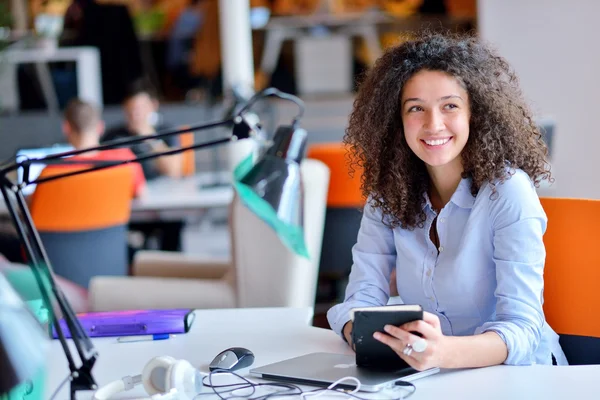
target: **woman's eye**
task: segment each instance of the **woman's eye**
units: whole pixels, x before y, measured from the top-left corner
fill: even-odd
[[[448,110],[449,110],[458,108],[459,107],[455,104],[447,104],[443,107]]]
[[[413,106],[411,107],[406,111],[411,112],[423,111],[422,107],[418,106]]]

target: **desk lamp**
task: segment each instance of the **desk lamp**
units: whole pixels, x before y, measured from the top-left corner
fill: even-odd
[[[82,327],[66,297],[56,283],[52,266],[32,220],[22,189],[31,184],[38,184],[102,169],[219,145],[242,139],[257,138],[263,147],[254,163],[247,159],[234,175],[235,187],[243,203],[275,229],[286,245],[290,246],[292,250],[305,255],[305,249],[302,235],[298,236],[298,232],[302,232],[302,185],[298,167],[305,147],[307,133],[297,125],[305,109],[300,98],[269,88],[256,94],[232,117],[216,122],[161,132],[153,135],[115,140],[93,148],[71,151],[39,158],[22,160],[0,167],[0,187],[12,220],[24,247],[37,284],[68,362],[70,373],[71,399],[75,399],[76,392],[80,390],[95,390],[97,386],[91,371],[99,354]],[[85,161],[86,166],[81,169],[51,176],[29,180],[29,169],[32,164],[55,165],[82,165],[82,161],[70,161],[69,157],[89,152],[122,147],[175,135],[214,128],[220,126],[232,127],[232,133],[228,137],[156,153],[142,154],[130,160],[119,160]],[[254,114],[249,111],[256,101],[269,96],[274,96],[297,103],[300,111],[290,125],[278,128],[271,142],[266,141]],[[55,306],[60,311],[72,337],[80,362],[77,366],[54,311]],[[23,182],[13,182],[9,174],[22,168]],[[18,375],[10,379],[11,384],[17,381]]]

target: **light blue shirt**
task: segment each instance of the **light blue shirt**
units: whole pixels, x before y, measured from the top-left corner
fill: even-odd
[[[355,307],[387,305],[389,298],[390,273],[396,267],[398,292],[404,303],[421,305],[423,309],[438,316],[444,335],[466,336],[491,331],[497,332],[507,345],[508,355],[505,364],[521,365],[534,364],[552,364],[551,356],[553,353],[559,365],[567,364],[556,334],[546,322],[542,307],[543,299],[545,250],[543,240],[547,219],[531,180],[522,170],[516,170],[511,178],[496,186],[497,193],[493,198],[490,185],[483,185],[475,198],[470,193],[471,179],[462,179],[450,200],[440,212],[436,222],[440,245],[439,254],[430,238],[429,232],[436,215],[427,196],[425,207],[427,218],[423,227],[410,230],[399,228],[391,229],[383,224],[381,211],[370,206],[365,206],[357,241],[352,251],[354,264],[349,279],[344,302],[330,309],[327,316],[332,329],[339,334],[349,319],[349,311]]]

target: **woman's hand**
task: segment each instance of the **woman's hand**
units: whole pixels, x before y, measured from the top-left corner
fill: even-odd
[[[439,318],[435,315],[424,311],[423,319],[407,323],[399,327],[388,325],[385,328],[386,334],[379,332],[374,333],[374,338],[387,345],[391,348],[405,361],[413,368],[420,371],[435,367],[443,367],[445,364],[445,356],[448,352],[448,338],[442,334]],[[404,352],[408,344],[412,345],[420,339],[425,339],[427,344],[424,351],[418,352],[413,349],[408,355]],[[410,332],[418,333],[422,338],[415,334]]]
[[[343,330],[343,334],[347,342],[352,349],[355,350],[355,348],[354,344],[352,340],[352,334],[353,322],[349,321],[344,325]]]

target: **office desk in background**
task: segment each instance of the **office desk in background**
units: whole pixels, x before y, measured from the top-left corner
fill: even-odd
[[[212,208],[227,207],[233,199],[234,190],[232,186],[228,184],[230,174],[223,172],[221,173],[201,173],[181,179],[175,179],[163,177],[148,182],[146,195],[141,198],[133,200],[131,220],[136,221],[159,220],[180,220],[186,217],[201,214],[208,209]],[[214,187],[212,183],[219,183]]]
[[[214,182],[227,182],[229,174],[225,173],[200,173],[193,176],[180,179],[161,178],[148,182],[146,195],[142,198],[132,200],[131,221],[166,220],[181,220],[187,216],[202,213],[210,208],[227,207],[233,199],[234,190],[231,185],[209,186]],[[4,200],[0,195],[0,217],[8,218],[8,212]]]
[[[71,61],[76,63],[76,76],[78,95],[82,99],[92,102],[102,109],[103,101],[100,56],[98,49],[94,47],[35,48],[21,48],[11,47],[3,52],[0,58],[2,65],[0,69],[0,89],[2,93],[0,108],[6,112],[17,112],[20,107],[19,93],[17,82],[17,65],[29,63],[35,64],[37,74],[49,112],[59,112],[59,106],[53,82],[47,63]]]
[[[415,32],[426,27],[433,29],[447,29],[454,30],[469,26],[473,21],[469,18],[435,15],[431,16],[421,15],[406,17],[397,17],[386,12],[375,10],[367,12],[350,12],[337,14],[332,12],[317,13],[309,15],[277,16],[271,17],[265,27],[256,30],[265,32],[265,37],[259,69],[267,83],[275,70],[280,56],[283,44],[286,40],[297,41],[311,37],[326,38],[332,35],[346,38],[348,40],[356,37],[362,39],[365,45],[367,62],[370,66],[382,55],[383,49],[380,40],[380,34],[386,32]],[[304,61],[301,65],[309,66],[316,61],[312,59]]]
[[[115,338],[105,338],[93,339],[100,355],[93,372],[98,384],[103,385],[127,375],[140,374],[144,366],[152,357],[166,355],[187,360],[204,372],[208,372],[208,365],[215,355],[227,348],[236,346],[245,347],[254,352],[256,358],[252,368],[313,352],[326,352],[352,354],[350,348],[333,331],[310,326],[312,309],[270,308],[241,309],[197,310],[195,321],[189,333],[161,341],[129,343],[117,343]],[[448,400],[452,399],[471,400],[506,400],[529,399],[559,400],[570,399],[598,399],[597,381],[600,374],[600,365],[559,367],[534,365],[530,366],[498,366],[486,368],[465,370],[449,370],[414,382],[418,391],[410,398],[416,400]],[[48,398],[67,375],[67,364],[59,342],[54,340],[49,355],[48,376],[45,390]],[[144,395],[143,387],[139,386],[115,398],[124,399],[138,398]],[[66,385],[56,398],[63,399],[69,397]],[[81,392],[77,399],[90,399],[93,392]],[[254,380],[249,374],[249,367],[238,371],[242,375]],[[340,398],[325,395],[321,398]],[[201,398],[218,398],[206,395]]]

